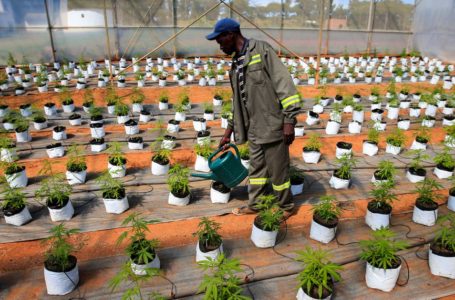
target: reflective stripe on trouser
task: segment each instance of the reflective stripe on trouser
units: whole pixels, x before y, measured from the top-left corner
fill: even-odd
[[[290,191],[289,170],[289,148],[282,140],[277,142],[265,144],[256,144],[250,141],[249,140],[250,156],[250,160],[249,175],[250,179],[249,184],[249,201],[248,206],[253,209],[258,201],[259,197],[266,192],[267,186],[267,179],[272,183],[273,191],[281,208],[285,210],[289,210],[293,208],[294,204],[292,199],[292,195]]]

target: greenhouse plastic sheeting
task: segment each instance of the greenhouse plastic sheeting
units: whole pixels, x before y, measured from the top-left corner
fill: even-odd
[[[455,63],[455,32],[452,27],[453,17],[455,14],[455,1],[451,0],[438,0],[437,2],[430,0],[420,0],[417,5],[414,20],[414,47],[420,51],[422,55],[438,57],[440,59],[453,63]]]

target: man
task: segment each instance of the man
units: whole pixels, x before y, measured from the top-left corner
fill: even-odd
[[[231,85],[233,92],[233,116],[218,147],[222,147],[229,142],[232,132],[236,143],[242,144],[248,141],[250,150],[249,185],[249,199],[248,206],[233,209],[235,215],[253,214],[257,212],[255,206],[258,201],[258,197],[265,193],[268,181],[272,182],[272,187],[277,198],[285,219],[294,214],[294,205],[290,191],[289,168],[289,145],[294,141],[294,126],[296,122],[295,118],[300,109],[300,97],[286,68],[282,63],[271,46],[267,42],[251,39],[247,39],[242,36],[239,23],[232,19],[227,18],[217,21],[213,32],[205,37],[209,40],[216,40],[222,51],[228,55],[233,55],[232,67],[229,73]]]

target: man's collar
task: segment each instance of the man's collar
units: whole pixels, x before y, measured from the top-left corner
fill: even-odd
[[[246,54],[249,44],[249,39],[245,38],[244,37],[244,42],[241,50],[237,55],[237,51],[234,55],[233,58],[236,59],[241,56]]]

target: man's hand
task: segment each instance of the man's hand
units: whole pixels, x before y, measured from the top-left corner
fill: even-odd
[[[284,123],[283,127],[284,141],[286,145],[291,145],[294,140],[295,136],[294,127],[294,125],[289,123]]]
[[[228,128],[225,131],[225,132],[219,143],[218,148],[221,148],[225,146],[225,145],[230,143],[230,138],[232,133],[232,129]]]

